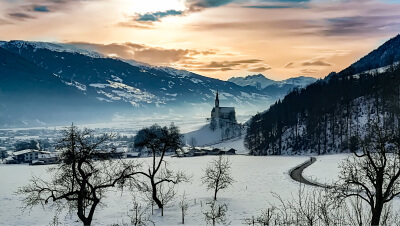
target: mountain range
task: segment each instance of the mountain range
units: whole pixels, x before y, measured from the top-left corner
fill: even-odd
[[[282,98],[290,91],[296,88],[304,88],[310,84],[314,83],[317,79],[310,77],[305,77],[303,76],[291,78],[284,80],[280,81],[276,81],[268,78],[261,74],[255,75],[249,75],[245,77],[233,77],[227,80],[241,86],[251,86],[271,96],[276,100]]]
[[[292,88],[297,87],[303,87],[303,88],[312,83],[318,80],[312,77],[305,77],[303,76],[291,78],[285,80],[279,81],[272,80],[261,74],[256,74],[258,75],[249,75],[245,77],[233,77],[227,80],[230,82],[232,82],[240,86],[251,86],[255,87],[260,90],[262,90],[270,86],[283,87],[281,86],[290,85]]]
[[[270,105],[283,93],[287,94],[287,88],[267,92],[252,86],[242,86],[228,81],[224,81],[203,76],[191,72],[165,67],[157,67],[134,61],[107,57],[99,53],[80,49],[68,44],[20,41],[2,42],[0,44],[0,127],[49,125],[53,123],[77,121],[85,122],[111,120],[115,114],[123,114],[133,118],[139,115],[165,114],[192,115],[197,114],[207,118],[214,101],[216,91],[219,90],[219,97],[223,106],[235,106],[241,114],[251,114]]]

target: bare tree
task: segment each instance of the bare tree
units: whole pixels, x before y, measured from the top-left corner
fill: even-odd
[[[49,168],[48,172],[52,175],[51,180],[47,181],[35,176],[30,180],[30,184],[19,189],[17,193],[21,194],[26,196],[23,201],[27,208],[37,205],[45,205],[50,203],[50,206],[59,208],[68,207],[70,211],[77,211],[78,217],[84,225],[91,225],[96,208],[102,201],[106,192],[109,188],[117,186],[122,187],[127,180],[138,174],[137,169],[139,165],[133,161],[127,162],[109,159],[110,153],[102,148],[105,142],[109,140],[111,136],[106,134],[99,136],[94,136],[93,131],[86,129],[80,131],[73,125],[63,130],[63,137],[58,144],[57,148],[62,151],[61,157],[64,161],[59,165]]]
[[[339,194],[344,198],[357,196],[368,204],[371,212],[371,225],[379,225],[381,220],[381,216],[385,206],[391,202],[395,196],[400,195],[400,152],[399,135],[394,133],[388,129],[384,127],[384,120],[376,120],[368,122],[368,132],[365,138],[361,139],[361,153],[353,152],[353,156],[345,160],[341,165],[340,182],[338,189]]]
[[[214,226],[217,224],[215,223],[223,223],[223,225],[226,221],[227,204],[219,204],[215,202],[217,201],[213,201],[209,203],[207,203],[211,209],[207,212],[202,213],[205,215],[206,222],[207,224],[211,224]]]
[[[187,212],[189,206],[186,198],[186,194],[184,193],[181,198],[180,202],[179,203],[179,207],[181,208],[182,218],[182,224],[185,224],[185,216]]]
[[[219,190],[225,189],[229,186],[233,184],[234,180],[231,175],[231,164],[228,158],[221,155],[216,159],[212,160],[212,161],[207,167],[205,170],[205,174],[202,178],[202,183],[207,185],[207,190],[213,190],[214,194],[213,199],[217,201],[217,194]]]
[[[4,160],[4,159],[8,157],[7,151],[5,150],[0,150],[0,158],[3,162]]]
[[[149,207],[147,206],[145,206],[141,205],[134,197],[133,204],[132,214],[127,216],[131,217],[130,218],[131,220],[131,225],[138,226],[143,226],[149,224],[155,225],[153,221],[151,221],[148,212]]]
[[[264,226],[277,225],[279,217],[276,207],[273,206],[268,208],[264,211],[262,211],[261,215],[260,215],[256,217],[252,216],[252,218],[248,218],[244,219],[244,224],[249,225],[262,225]]]
[[[192,148],[195,148],[197,144],[197,142],[195,138],[193,136],[190,141],[190,146],[191,144]]]
[[[179,132],[179,128],[172,124],[168,127],[162,127],[156,124],[155,125],[141,129],[135,137],[135,148],[145,148],[152,157],[152,161],[148,166],[147,172],[145,171],[140,173],[146,178],[147,181],[143,181],[135,184],[138,189],[147,192],[151,192],[151,197],[161,210],[163,207],[163,202],[160,198],[161,193],[157,191],[162,183],[171,183],[176,184],[187,181],[190,179],[187,175],[182,172],[174,173],[172,170],[168,169],[168,164],[164,159],[165,155],[168,151],[173,152],[181,148],[183,144],[182,141],[182,136]]]
[[[163,207],[161,209],[161,216],[164,216],[164,207],[174,199],[176,194],[175,185],[174,183],[160,183],[157,190],[158,196],[161,202]]]
[[[210,125],[210,129],[214,132],[216,130],[217,126],[217,122],[215,118],[211,118]]]

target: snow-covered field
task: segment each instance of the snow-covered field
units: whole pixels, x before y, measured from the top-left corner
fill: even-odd
[[[303,171],[303,176],[307,179],[311,181],[317,182],[321,184],[331,184],[338,180],[338,175],[339,177],[340,170],[339,166],[342,161],[352,154],[331,154],[333,155],[328,155],[316,156],[316,162],[308,167]],[[393,211],[400,211],[400,197],[396,197],[393,201]]]
[[[338,180],[338,176],[340,172],[339,163],[351,155],[349,154],[332,154],[328,155],[316,156],[316,162],[308,167],[303,171],[303,175],[306,179],[320,183],[325,184],[332,184],[333,182]]]
[[[229,157],[232,163],[232,172],[235,182],[233,186],[218,194],[219,202],[228,204],[227,220],[232,225],[241,225],[244,219],[260,213],[268,204],[277,202],[272,193],[278,194],[285,198],[296,192],[300,185],[289,178],[288,172],[291,168],[307,160],[309,157],[292,156],[294,157],[280,156],[259,157],[238,155]],[[1,180],[0,191],[0,225],[48,225],[55,213],[39,206],[34,208],[29,212],[22,212],[20,198],[14,192],[19,187],[27,184],[32,173],[43,178],[49,177],[45,170],[50,166],[6,165],[0,165],[0,176]],[[204,167],[216,156],[205,156],[203,157],[177,158],[166,158],[170,163],[171,168],[181,170],[193,175],[192,182],[179,186],[177,199],[165,208],[164,217],[160,217],[160,213],[157,209],[151,218],[158,225],[177,225],[181,223],[181,215],[178,204],[180,194],[186,193],[189,203],[188,213],[185,221],[187,225],[205,225],[203,212],[207,210],[206,202],[211,200],[212,192],[206,190],[205,186],[200,183]],[[95,214],[94,225],[109,225],[115,223],[129,223],[128,215],[132,205],[132,195],[127,190],[122,193],[110,191],[104,201],[108,205],[98,208]],[[61,213],[59,221],[69,225],[80,225],[75,214],[65,218],[66,213]]]

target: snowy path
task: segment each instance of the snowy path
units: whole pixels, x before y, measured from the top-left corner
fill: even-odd
[[[303,177],[302,172],[303,174],[303,170],[315,162],[316,162],[316,158],[315,157],[311,157],[310,160],[307,161],[297,166],[291,170],[290,171],[289,173],[291,178],[296,181],[300,182],[300,183],[318,187],[326,187],[328,186],[320,184],[310,181]]]

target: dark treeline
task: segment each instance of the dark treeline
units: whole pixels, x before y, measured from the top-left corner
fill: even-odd
[[[282,100],[277,101],[268,111],[255,115],[250,121],[245,141],[247,147],[253,155],[265,155],[298,154],[302,151],[320,154],[339,152],[358,148],[358,142],[363,133],[363,126],[371,117],[382,116],[389,119],[386,124],[394,131],[400,132],[400,69],[393,60],[385,72],[379,74],[377,69],[361,74],[357,74],[357,70],[351,66],[338,74],[333,73],[326,78],[308,86],[304,89],[296,89],[292,91]]]

